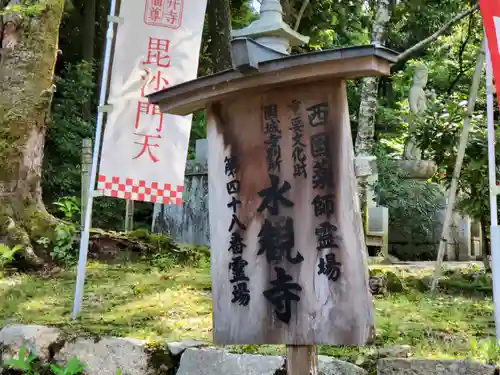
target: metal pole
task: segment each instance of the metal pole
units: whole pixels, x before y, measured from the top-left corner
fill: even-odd
[[[483,40],[476,62],[475,72],[473,78],[469,95],[466,113],[464,120],[460,138],[459,146],[451,184],[448,194],[447,204],[438,252],[435,269],[431,285],[431,292],[433,292],[437,286],[441,271],[441,266],[447,245],[454,206],[456,198],[456,191],[468,140],[469,131],[471,127],[470,124],[476,102],[478,89],[481,79],[481,75],[485,58],[485,37]]]
[[[489,48],[486,48],[486,76],[487,98],[488,145],[488,158],[490,197],[490,213],[491,221],[490,234],[491,242],[490,246],[491,252],[491,259],[493,290],[494,314],[496,333],[497,342],[500,342],[500,251],[500,226],[498,226],[497,207],[497,195],[498,191],[496,183],[497,179],[496,174],[495,141],[494,113],[493,80]]]
[[[99,152],[102,134],[104,112],[100,109],[106,104],[108,77],[110,68],[111,52],[114,36],[114,23],[113,18],[115,17],[116,5],[116,0],[111,0],[110,11],[108,21],[107,37],[103,68],[103,72],[100,91],[99,102],[99,109],[98,111],[92,162],[88,192],[84,226],[81,236],[77,272],[72,318],[74,320],[77,316],[80,310],[83,297],[86,264],[87,260],[89,237],[89,231],[91,223],[91,219],[93,202],[93,194],[95,186],[97,173]]]
[[[80,226],[83,233],[84,227],[86,208],[88,197],[88,187],[90,183],[90,171],[92,160],[92,140],[88,138],[84,138],[82,142],[81,168],[81,219]]]

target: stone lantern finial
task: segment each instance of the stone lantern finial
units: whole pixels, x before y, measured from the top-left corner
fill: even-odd
[[[264,0],[261,5],[260,10],[260,20],[273,21],[278,23],[283,20],[283,10],[281,5],[278,0],[272,0],[270,1]]]
[[[245,28],[239,30],[235,30],[231,33],[233,38],[250,38],[255,40],[259,44],[283,55],[289,55],[289,47],[307,44],[309,40],[309,37],[302,35],[291,28],[283,21],[283,10],[279,0],[262,0],[259,19],[253,22]]]

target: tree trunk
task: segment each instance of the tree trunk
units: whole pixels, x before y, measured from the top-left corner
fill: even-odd
[[[355,152],[356,156],[368,156],[372,154],[374,144],[375,124],[375,117],[378,95],[379,77],[367,77],[362,80],[360,104],[358,118],[358,124],[357,135],[355,143]],[[390,19],[389,4],[389,0],[378,0],[377,12],[373,26],[372,33],[372,44],[376,44],[383,45],[385,40],[386,28],[387,24]]]
[[[280,0],[281,6],[282,4],[283,14],[283,19],[288,25],[292,25],[293,19],[293,7],[292,0]],[[262,5],[262,1],[258,1],[261,3]]]
[[[93,64],[94,57],[95,37],[96,8],[96,0],[86,0],[84,7],[84,27],[83,27],[85,38],[83,42],[82,50],[83,60],[87,61],[88,63]],[[91,107],[92,103],[90,98],[84,105],[84,114],[86,120],[91,120],[92,114]]]
[[[43,11],[29,19],[24,19],[21,24],[19,15],[4,15],[4,33],[2,37],[2,44],[6,49],[3,55],[3,64],[0,69],[0,158],[3,162],[0,167],[0,232],[2,240],[9,245],[20,244],[26,246],[22,257],[32,264],[40,265],[41,261],[33,251],[33,246],[40,237],[51,238],[51,230],[56,222],[46,211],[41,198],[41,170],[46,129],[53,92],[54,69],[58,47],[59,29],[65,0],[39,0]],[[10,19],[15,21],[6,27]],[[6,35],[5,30],[11,30]]]
[[[208,17],[208,25],[210,38],[209,51],[212,61],[212,65],[214,72],[219,72],[231,68],[232,64],[230,43],[231,37],[231,19],[230,0],[209,0],[207,9]]]

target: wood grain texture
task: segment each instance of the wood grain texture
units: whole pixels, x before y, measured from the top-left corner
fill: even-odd
[[[291,345],[287,347],[287,356],[286,361],[287,375],[318,375],[318,359],[316,354],[316,350],[315,346],[297,346]]]
[[[275,88],[286,83],[296,84],[300,83],[321,82],[327,79],[337,78],[352,79],[367,76],[381,76],[390,74],[390,62],[375,56],[365,56],[342,60],[324,61],[299,65],[277,71],[273,69],[259,71],[259,74],[245,74],[235,71],[229,73],[205,77],[161,91],[151,96],[150,101],[160,106],[161,111],[179,115],[187,115],[222,100],[226,100],[236,94],[246,90],[265,90]]]
[[[213,339],[216,344],[364,345],[373,330],[372,300],[368,285],[368,271],[360,211],[356,191],[352,145],[345,84],[341,79],[320,83],[285,87],[244,97],[235,97],[210,108],[207,113],[209,150],[208,154],[210,227],[211,233],[213,312]],[[295,204],[291,208],[280,207],[280,215],[292,217],[294,221],[295,243],[293,255],[298,249],[305,259],[299,265],[284,261],[281,265],[302,287],[300,302],[292,302],[292,317],[288,325],[277,319],[272,304],[262,295],[276,277],[274,266],[267,263],[265,255],[257,255],[259,248],[258,235],[264,219],[269,217],[268,211],[256,212],[262,200],[257,193],[270,186],[266,155],[263,109],[268,104],[276,104],[282,137],[280,142],[282,161],[280,174],[280,185],[287,180],[293,187],[284,195]],[[225,175],[225,158],[235,154],[240,161],[236,178],[241,182],[239,197],[242,203],[236,215],[248,228],[242,233],[246,247],[242,256],[248,263],[244,272],[249,278],[248,286],[251,298],[248,307],[231,303],[233,289],[229,267],[233,254],[228,251],[231,235],[228,231],[233,211],[226,205],[232,200],[225,187],[230,178]],[[334,178],[333,189],[318,191],[312,187],[313,163],[310,150],[310,135],[319,131],[309,125],[306,108],[323,102],[328,103],[329,115],[325,130],[330,135],[331,167]],[[322,194],[333,193],[335,197],[334,212],[330,222],[338,227],[338,249],[318,251],[315,229],[324,219],[315,216],[312,201],[318,193]],[[301,101],[299,112],[305,126],[303,139],[307,156],[307,178],[293,177],[291,117],[294,111],[289,107],[293,100]],[[319,259],[331,250],[336,254],[336,260],[342,263],[340,278],[334,282],[318,272]]]

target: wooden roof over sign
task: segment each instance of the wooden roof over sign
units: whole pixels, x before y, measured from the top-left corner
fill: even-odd
[[[321,81],[334,78],[352,79],[360,77],[390,75],[390,65],[395,62],[398,55],[395,51],[380,46],[368,45],[320,51],[294,55],[259,63],[258,70],[245,73],[234,69],[203,77],[183,83],[149,95],[148,98],[151,103],[160,105],[160,111],[178,115],[186,115],[205,108],[213,103],[223,100],[236,94],[244,94],[246,90],[259,91],[264,91],[272,88],[279,84]]]

